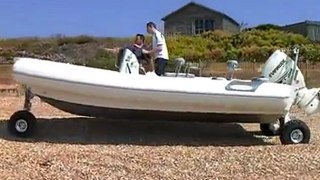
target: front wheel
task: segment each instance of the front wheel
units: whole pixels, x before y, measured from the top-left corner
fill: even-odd
[[[310,130],[306,123],[300,120],[291,120],[285,124],[282,131],[280,135],[280,140],[282,144],[305,144],[309,143],[311,135]]]
[[[26,110],[16,111],[11,117],[8,123],[8,128],[9,132],[19,137],[25,137],[29,136],[33,133],[35,125],[36,125],[36,119],[34,115],[30,112]]]

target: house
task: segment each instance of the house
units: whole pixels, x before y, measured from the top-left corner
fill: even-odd
[[[286,25],[281,27],[282,30],[286,31],[300,34],[308,38],[313,41],[318,42],[320,42],[320,21],[311,21],[305,20],[307,21]]]
[[[230,17],[223,13],[192,1],[186,5],[162,18],[162,21],[164,21],[164,34],[176,34],[191,35],[200,34],[207,31],[214,30],[220,30],[227,31],[232,33],[236,33],[240,31],[240,24],[236,21]]]

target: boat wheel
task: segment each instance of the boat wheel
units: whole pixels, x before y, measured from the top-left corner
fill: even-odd
[[[26,110],[16,111],[11,117],[8,123],[8,128],[9,132],[17,136],[22,137],[26,137],[32,134],[34,127],[36,123],[36,119],[34,115],[30,112]]]
[[[309,143],[311,135],[309,127],[306,124],[306,123],[300,120],[291,120],[285,124],[280,135],[280,139],[282,144],[297,144],[302,143],[300,144],[305,144]]]

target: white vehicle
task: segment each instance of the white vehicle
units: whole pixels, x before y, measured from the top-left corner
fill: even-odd
[[[319,111],[319,89],[306,89],[303,77],[297,65],[298,49],[296,49],[296,61],[292,60],[284,53],[278,50],[273,53],[266,63],[262,71],[264,77],[254,78],[250,80],[244,80],[221,77],[217,78],[189,76],[181,77],[178,72],[174,75],[159,77],[153,73],[139,74],[139,64],[133,53],[127,49],[122,52],[118,63],[119,71],[115,71],[29,58],[16,58],[13,67],[14,76],[16,80],[27,87],[25,97],[25,105],[24,109],[16,112],[12,115],[8,123],[8,128],[13,134],[23,137],[30,136],[33,132],[36,119],[30,111],[31,105],[30,101],[33,96],[38,96],[43,101],[61,110],[77,115],[93,117],[124,118],[132,119],[198,121],[203,121],[227,123],[235,122],[244,123],[260,123],[261,131],[266,135],[280,135],[281,143],[286,144],[308,143],[310,139],[310,131],[308,127],[303,121],[296,119],[291,119],[289,115],[292,106],[297,105],[310,115]],[[230,60],[229,69],[234,70],[237,62]]]

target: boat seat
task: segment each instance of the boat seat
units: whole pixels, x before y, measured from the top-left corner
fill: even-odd
[[[185,59],[181,57],[179,57],[175,59],[174,58],[175,70],[174,72],[166,72],[164,76],[169,77],[180,77],[191,78],[196,76],[193,74],[180,73],[180,72],[182,68],[186,63]]]
[[[187,62],[186,65],[185,69],[185,73],[189,73],[191,71],[189,70],[194,70],[198,71],[200,78],[202,75],[202,71],[204,67],[204,65],[202,61],[203,60],[199,60],[198,64],[197,62]]]
[[[180,58],[176,58],[174,61],[175,65],[175,72],[176,76],[178,76],[181,70],[182,66],[186,65],[185,64],[185,59],[181,57],[179,57]]]
[[[227,67],[228,71],[226,75],[226,79],[229,80],[231,80],[233,78],[234,72],[239,65],[237,60],[228,60],[227,63]]]

